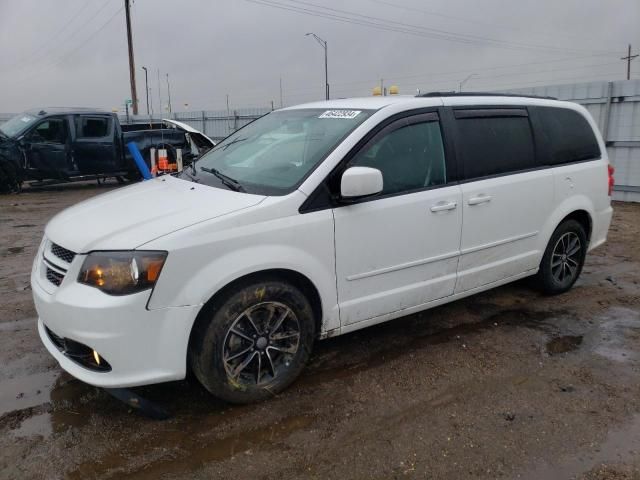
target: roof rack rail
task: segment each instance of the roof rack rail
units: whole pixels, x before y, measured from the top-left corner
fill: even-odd
[[[548,96],[528,95],[524,94],[508,93],[484,92],[464,92],[446,91],[444,92],[430,92],[416,95],[416,97],[454,97],[458,96],[462,97],[471,96],[487,96],[508,97],[512,97],[533,98],[540,99],[557,100],[557,97]]]

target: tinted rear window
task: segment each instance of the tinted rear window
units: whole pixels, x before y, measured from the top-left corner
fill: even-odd
[[[539,137],[541,160],[544,164],[549,164],[553,165],[600,158],[601,154],[596,138],[590,125],[582,115],[575,111],[568,109],[549,107],[537,107],[535,111],[537,118],[540,132],[536,132]]]
[[[458,127],[459,137],[458,147],[463,161],[463,174],[466,179],[470,179],[495,175],[530,169],[536,167],[532,134],[528,118],[524,116],[480,116],[476,118],[457,118],[456,122]]]

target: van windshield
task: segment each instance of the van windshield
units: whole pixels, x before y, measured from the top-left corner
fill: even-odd
[[[5,136],[10,137],[16,137],[24,131],[31,125],[34,123],[37,118],[32,115],[23,113],[13,117],[0,125],[0,130]]]
[[[350,133],[367,118],[371,115],[372,110],[322,109],[296,109],[272,112],[256,120],[228,137],[199,159],[195,165],[195,172],[188,168],[180,178],[186,178],[195,173],[199,182],[214,186],[265,195],[282,195],[290,192]]]

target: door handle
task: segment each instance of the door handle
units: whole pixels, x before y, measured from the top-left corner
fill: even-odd
[[[470,205],[476,205],[486,203],[492,200],[492,197],[489,195],[481,194],[477,196],[469,198],[468,203]]]
[[[455,202],[439,202],[430,208],[431,212],[437,212],[451,210],[455,209],[457,207],[457,203]]]

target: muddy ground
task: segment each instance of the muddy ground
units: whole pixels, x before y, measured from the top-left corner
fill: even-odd
[[[146,479],[169,478],[339,478],[374,479],[401,478],[640,479],[640,205],[617,203],[608,243],[590,254],[582,276],[572,291],[559,297],[542,297],[523,281],[425,312],[317,344],[311,363],[300,380],[278,397],[256,406],[232,407],[215,400],[192,380],[138,389],[139,393],[166,406],[175,416],[162,422],[142,418],[103,392],[63,374],[38,341],[28,275],[46,221],[63,208],[112,187],[86,185],[0,196],[0,478],[137,478]]]

